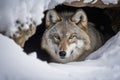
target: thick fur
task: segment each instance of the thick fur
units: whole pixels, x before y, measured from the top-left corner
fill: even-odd
[[[58,13],[54,10],[49,10],[46,15],[46,28],[47,28],[42,38],[42,48],[46,50],[50,55],[51,56],[51,60],[55,62],[64,63],[75,61],[83,60],[92,52],[96,50],[103,44],[102,35],[94,28],[94,24],[89,22],[88,21],[87,16],[83,10],[80,9],[75,12],[64,12]],[[63,58],[60,54],[61,51],[63,51],[65,52],[65,56]]]

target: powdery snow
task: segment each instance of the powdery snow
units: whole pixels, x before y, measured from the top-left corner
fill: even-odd
[[[79,1],[81,0],[11,0],[13,1],[9,0],[0,0],[0,32],[6,33],[4,34],[8,36],[13,36],[13,34],[15,34],[18,29],[19,25],[16,25],[16,20],[19,20],[23,25],[24,23],[23,29],[28,29],[29,27],[29,23],[30,25],[31,21],[34,21],[36,24],[37,25],[41,23],[41,19],[44,15],[43,14],[44,10],[53,8],[57,5],[62,3],[65,2]],[[118,2],[118,0],[101,0],[106,4],[111,4],[109,3],[117,4]],[[85,3],[92,2],[93,4],[96,3],[97,0],[84,0]]]
[[[108,5],[111,4],[117,4],[118,2],[118,0],[101,0],[103,3]],[[91,3],[93,4],[95,3],[100,0],[85,0],[82,2],[87,3],[93,2]]]
[[[46,0],[11,0],[13,1],[9,0],[0,0],[0,32],[4,32],[7,36],[13,36],[13,33],[14,35],[17,30],[18,32],[18,27],[20,26],[16,25],[16,21],[18,20],[23,24],[24,24],[23,28],[26,29],[30,28],[29,27],[29,23],[30,25],[31,21],[34,21],[36,24],[37,25],[41,23],[41,18],[44,16],[43,13],[44,10],[47,9],[47,6],[50,0],[44,1]]]
[[[43,62],[33,57],[26,55],[20,47],[12,40],[2,35],[0,35],[0,39],[1,43],[0,44],[1,44],[0,49],[1,53],[0,51],[0,80],[7,80],[5,79],[10,80],[67,80],[65,79],[69,80],[73,80],[71,79],[73,78],[69,77],[69,73],[68,72],[64,72],[51,66],[45,62]],[[63,77],[60,76],[65,76]],[[55,75],[57,76],[54,76]]]
[[[113,4],[117,4],[118,2],[118,0],[102,0],[104,4],[108,4],[106,5]]]
[[[74,1],[81,1],[79,0],[50,0],[49,4],[48,5],[48,9],[52,9],[53,8],[59,4],[63,4],[61,3],[66,2],[70,3]]]
[[[0,80],[39,80],[119,80],[120,78],[120,42],[119,44],[120,38],[120,31],[117,35],[112,38],[101,48],[94,53],[89,56],[85,61],[77,62],[72,62],[65,64],[51,63],[49,64],[45,62],[39,60],[34,57],[29,56],[25,54],[19,46],[12,40],[2,35],[0,35],[1,46],[0,47]]]
[[[99,0],[86,0],[82,1],[85,3],[89,3],[93,4],[97,2]]]

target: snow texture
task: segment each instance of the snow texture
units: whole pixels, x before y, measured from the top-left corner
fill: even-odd
[[[0,0],[0,32],[4,33],[6,35],[11,37],[18,31],[19,25],[16,25],[16,21],[20,21],[22,25],[23,23],[24,25],[22,29],[28,29],[30,24],[32,23],[30,22],[35,22],[36,24],[37,25],[41,23],[41,19],[44,15],[43,14],[44,10],[53,8],[57,5],[62,3],[65,2],[79,1],[81,0],[11,0],[13,1],[9,0]],[[106,4],[111,4],[109,3],[117,4],[118,0],[101,0]],[[96,3],[97,0],[84,0],[85,3],[92,2],[92,3]]]
[[[117,4],[118,2],[118,0],[102,0],[104,4],[108,4],[106,5],[113,4]]]
[[[45,62],[41,61],[36,58],[25,54],[19,46],[12,40],[7,37],[0,35],[1,46],[0,47],[0,80],[120,80],[120,42],[120,31],[117,35],[112,38],[101,48],[94,53],[91,54],[85,61],[79,62],[72,62],[65,64],[51,63],[49,64]]]
[[[93,4],[97,2],[99,0],[84,0],[84,3],[89,3]]]
[[[24,24],[24,29],[28,29],[29,27],[29,25],[33,20],[37,25],[41,23],[41,18],[44,16],[43,13],[44,10],[47,9],[47,6],[50,0],[44,1],[46,0],[11,0],[13,1],[9,0],[0,0],[0,32],[4,32],[7,36],[13,36],[13,33],[14,35],[17,30],[18,32],[18,29],[19,25],[16,25],[16,21],[18,20],[19,21],[23,24]]]
[[[117,4],[118,2],[118,0],[101,0],[103,3],[108,5],[112,3],[113,4]],[[85,0],[82,2],[87,3],[92,3],[93,4],[97,2],[99,0]]]
[[[79,0],[52,0],[49,2],[48,9],[51,9],[55,7],[56,5],[61,4],[64,2],[68,2],[69,3],[75,1],[81,1]]]
[[[72,62],[65,64],[51,63],[49,64],[40,60],[39,61],[36,57],[35,51],[32,55],[27,55],[23,52],[22,48],[17,45],[14,41],[0,34],[0,80],[120,80],[120,41],[120,31],[119,33],[108,41],[105,45],[95,52],[88,56],[86,60],[85,61],[77,62]],[[18,30],[18,26],[15,25],[16,20],[18,20],[24,24],[26,24],[26,26],[24,26],[24,30],[29,28],[26,23],[31,23],[31,20],[35,21],[37,25],[41,23],[41,20],[43,16],[43,11],[47,9],[49,9],[55,7],[55,5],[63,3],[65,0],[13,0],[0,0],[0,32],[4,32],[8,36],[12,36]],[[112,3],[115,4],[117,3],[117,0],[101,0],[106,4]],[[85,0],[86,3],[86,1],[88,2],[92,0]],[[66,0],[67,1],[75,1],[73,0]]]

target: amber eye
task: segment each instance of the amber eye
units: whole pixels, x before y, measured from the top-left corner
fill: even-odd
[[[72,34],[69,38],[69,39],[73,39],[73,38],[77,37],[76,34]]]

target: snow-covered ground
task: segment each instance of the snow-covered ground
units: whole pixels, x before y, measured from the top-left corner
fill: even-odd
[[[65,64],[52,63],[48,64],[49,63],[38,60],[35,56],[34,58],[35,54],[34,52],[33,55],[29,56],[24,53],[21,47],[20,47],[12,40],[0,34],[0,80],[120,80],[120,41],[120,31],[119,33],[108,41],[105,45],[95,52],[90,55],[85,61],[79,62],[73,62]],[[7,36],[12,36],[18,30],[18,26],[15,25],[16,20],[20,20],[23,23],[29,23],[31,19],[35,21],[37,25],[41,23],[41,19],[43,16],[43,11],[49,8],[49,9],[55,7],[55,5],[59,4],[65,1],[65,0],[11,0],[0,0],[0,32],[5,32]],[[112,3],[116,4],[118,0],[101,0],[106,4]],[[84,2],[89,2],[94,0],[84,0]],[[75,0],[66,0],[67,2],[73,1]],[[24,25],[25,29],[30,28],[26,26],[25,26]]]
[[[18,45],[12,40],[2,35],[0,35],[0,57],[0,80],[120,80],[120,42],[120,31],[117,35],[112,38],[101,48],[94,53],[90,55],[87,59],[87,60],[80,62],[73,62],[65,64],[51,63],[49,64],[45,62],[41,61],[34,57],[26,55]]]

